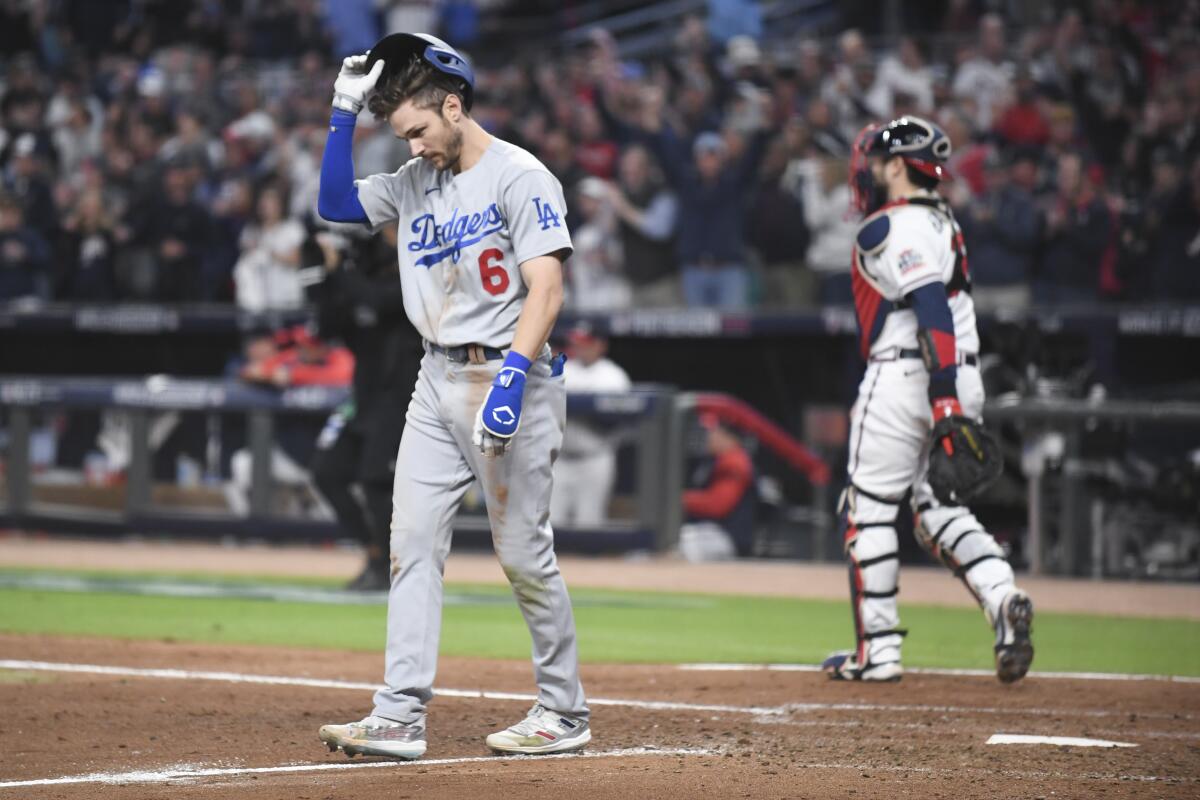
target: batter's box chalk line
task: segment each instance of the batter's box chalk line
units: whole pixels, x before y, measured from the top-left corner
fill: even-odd
[[[296,764],[271,767],[242,768],[236,767],[204,767],[193,765],[179,765],[155,771],[134,771],[118,773],[100,773],[54,778],[0,782],[0,790],[27,787],[84,784],[112,785],[187,782],[194,782],[207,778],[220,778],[253,775],[299,773],[387,768],[424,767],[534,760],[592,759],[649,756],[701,756],[717,754],[716,750],[688,748],[655,749],[650,746],[594,752],[564,753],[536,756],[526,755],[486,756],[407,761],[386,760],[338,763]]]

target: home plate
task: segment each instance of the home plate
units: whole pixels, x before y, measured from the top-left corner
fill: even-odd
[[[1039,744],[1061,746],[1088,747],[1137,747],[1137,744],[1097,739],[1073,737],[1012,734],[994,734],[987,740],[986,744]]]

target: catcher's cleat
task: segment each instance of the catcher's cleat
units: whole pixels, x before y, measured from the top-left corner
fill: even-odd
[[[522,721],[504,730],[489,735],[486,739],[487,746],[496,752],[507,753],[541,754],[571,751],[584,747],[591,739],[589,721],[550,710],[536,703]]]
[[[855,651],[839,651],[832,654],[823,661],[822,668],[832,680],[854,681],[899,682],[903,675],[903,669],[899,661],[892,661],[877,663],[869,663],[861,667],[857,662]]]
[[[1033,605],[1028,595],[1020,589],[1014,589],[1002,601],[994,623],[996,633],[995,658],[997,676],[1002,683],[1011,683],[1021,679],[1027,674],[1033,660],[1034,650],[1031,640]]]
[[[376,716],[369,716],[360,721],[343,725],[324,725],[319,730],[319,738],[328,745],[331,751],[342,750],[349,758],[358,755],[368,755],[411,760],[420,757],[426,751],[425,730],[422,725],[407,725]]]

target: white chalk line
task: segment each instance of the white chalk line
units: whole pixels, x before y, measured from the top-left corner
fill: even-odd
[[[520,755],[467,757],[408,761],[390,760],[336,763],[298,764],[269,767],[223,768],[210,768],[188,765],[182,765],[155,771],[149,770],[118,773],[96,773],[55,778],[0,782],[0,790],[23,787],[77,784],[104,784],[109,785],[193,781],[201,778],[230,777],[249,775],[299,773],[338,770],[356,770],[378,768],[422,767],[515,761],[524,760],[613,758],[637,756],[684,756],[711,755],[717,751],[695,748],[658,749],[642,747],[593,752],[550,754],[539,756]]]
[[[608,698],[588,698],[589,705],[634,708],[643,710],[746,714],[757,717],[772,717],[819,711],[886,712],[913,712],[924,713],[1106,717],[1124,717],[1133,712],[1127,710],[957,706],[949,705],[859,703],[790,703],[777,706],[746,706]],[[373,692],[384,687],[373,683],[285,676],[260,675],[218,671],[198,671],[168,668],[146,668],[54,662],[0,659],[0,669],[77,673],[178,680],[203,680],[234,683],[368,691]],[[537,698],[531,694],[444,688],[434,688],[435,696],[506,701],[532,702]],[[1192,720],[1190,714],[1157,714],[1137,711],[1139,718]]]
[[[1085,680],[1139,681],[1157,681],[1179,683],[1200,684],[1200,677],[1186,676],[1092,672],[1035,671],[1028,674],[1029,678]],[[678,669],[688,671],[736,671],[822,672],[820,665],[801,664],[700,663],[677,664]],[[905,667],[906,674],[942,676],[995,677],[995,670],[935,668],[913,668]]]

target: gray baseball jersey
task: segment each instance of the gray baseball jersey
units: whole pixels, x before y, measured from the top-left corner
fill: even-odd
[[[413,158],[393,174],[377,174],[357,182],[359,199],[374,227],[399,219],[398,256],[406,312],[417,330],[429,341],[447,347],[476,343],[501,349],[511,344],[526,290],[518,265],[535,257],[556,253],[569,254],[572,247],[565,220],[566,207],[560,182],[529,152],[496,138],[478,162],[465,172],[440,171],[424,158]]]

